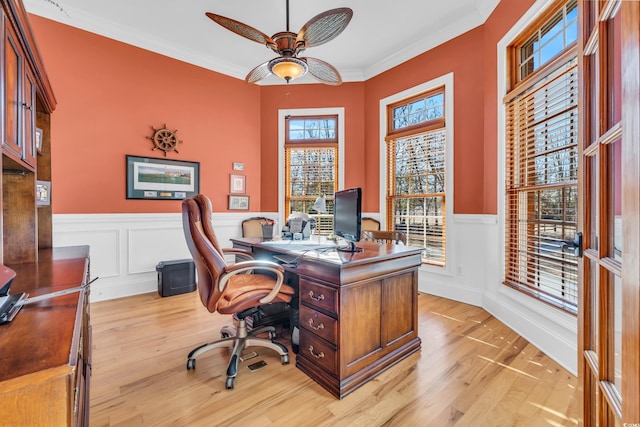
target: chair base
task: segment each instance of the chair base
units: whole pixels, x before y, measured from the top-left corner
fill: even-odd
[[[271,326],[260,327],[247,332],[246,323],[244,319],[239,319],[237,330],[231,327],[226,326],[222,328],[221,333],[224,338],[197,347],[188,354],[187,367],[188,370],[195,369],[196,357],[210,350],[226,347],[232,349],[232,353],[227,368],[226,389],[233,389],[238,371],[238,367],[241,355],[246,347],[260,347],[272,349],[280,355],[282,364],[285,365],[289,363],[289,358],[288,349],[283,345],[273,340],[275,337],[275,328]],[[256,337],[262,333],[269,333],[269,339]]]

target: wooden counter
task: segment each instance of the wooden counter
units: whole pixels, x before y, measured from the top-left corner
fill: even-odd
[[[0,370],[0,425],[26,425],[88,425],[91,334],[89,319],[88,290],[75,292],[23,306],[11,323],[0,325],[0,350],[3,354]],[[41,250],[38,255],[39,262],[9,265],[17,273],[9,293],[27,292],[32,297],[76,287],[88,283],[89,265],[89,246],[76,246]]]

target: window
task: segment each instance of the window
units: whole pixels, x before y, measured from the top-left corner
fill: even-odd
[[[564,251],[564,240],[573,240],[577,225],[578,193],[577,189],[578,99],[578,75],[575,43],[577,31],[576,0],[571,0],[519,37],[526,42],[520,44],[516,42],[511,49],[517,70],[511,80],[517,84],[505,98],[506,117],[505,230],[505,284],[572,313],[577,312],[577,257],[570,251]],[[526,78],[526,84],[518,84]]]
[[[338,121],[335,115],[326,116],[289,116],[285,124],[285,218],[293,212],[300,212],[309,214],[316,219],[318,233],[327,235],[333,231],[333,195],[338,187]],[[318,196],[326,196],[327,213],[318,213],[311,209]]]
[[[445,87],[441,87],[387,106],[388,127],[386,141],[387,177],[387,228],[406,233],[408,244],[423,247],[423,262],[444,266],[446,257],[446,199],[445,194],[447,133],[445,123]]]

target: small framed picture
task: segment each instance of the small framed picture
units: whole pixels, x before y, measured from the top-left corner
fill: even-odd
[[[43,133],[42,129],[36,127],[35,132],[35,143],[36,149],[38,153],[41,153],[43,144]]]
[[[233,162],[233,170],[236,171],[244,171],[244,163],[238,162]]]
[[[36,206],[50,206],[51,186],[51,181],[45,181],[37,180],[36,185]]]
[[[240,175],[230,174],[230,194],[246,194],[246,175]]]
[[[230,195],[229,198],[229,210],[248,210],[249,208],[249,196],[236,196]]]

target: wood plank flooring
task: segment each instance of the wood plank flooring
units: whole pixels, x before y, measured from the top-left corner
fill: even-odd
[[[514,332],[480,308],[425,294],[419,295],[419,334],[422,340],[422,349],[341,400],[335,398],[296,368],[294,354],[289,365],[280,365],[280,357],[268,350],[258,349],[259,356],[241,364],[234,390],[225,390],[227,349],[215,350],[198,358],[196,370],[186,371],[186,355],[195,346],[219,338],[219,329],[232,320],[227,316],[207,313],[196,292],[164,298],[152,293],[91,304],[91,320],[93,328],[90,424],[94,426],[409,426],[569,426],[577,425],[576,378]],[[245,365],[261,359],[268,365],[254,373]]]

